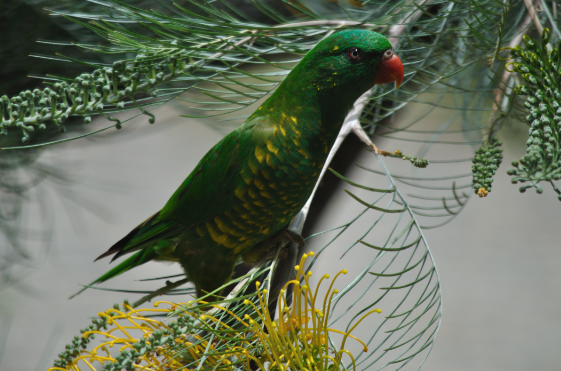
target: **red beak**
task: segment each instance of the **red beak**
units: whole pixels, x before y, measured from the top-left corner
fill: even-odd
[[[391,58],[383,61],[378,65],[377,70],[375,74],[374,84],[383,84],[390,83],[396,81],[396,87],[399,88],[403,81],[404,77],[404,69],[401,61],[398,56],[394,54]]]

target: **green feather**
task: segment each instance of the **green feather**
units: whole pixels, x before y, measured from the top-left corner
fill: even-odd
[[[112,269],[107,272],[89,285],[86,286],[81,290],[69,298],[70,299],[79,294],[91,286],[106,281],[119,275],[133,268],[141,265],[156,258],[157,254],[155,253],[153,248],[150,247],[142,250],[131,256]]]
[[[267,101],[253,113],[247,121],[224,138],[206,154],[161,210],[132,231],[99,258],[114,254],[116,258],[127,253],[141,250],[92,283],[100,283],[150,260],[165,260],[178,261],[196,287],[198,296],[214,290],[227,282],[237,259],[244,256],[263,256],[259,250],[271,245],[263,242],[267,240],[280,241],[287,225],[305,204],[313,189],[331,147],[348,112],[357,98],[373,86],[378,65],[391,45],[385,37],[374,32],[361,30],[345,30],[332,35],[321,42],[305,56]],[[352,50],[359,50],[360,58],[351,58]]]

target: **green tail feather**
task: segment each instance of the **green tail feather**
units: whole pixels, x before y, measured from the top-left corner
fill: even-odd
[[[149,247],[143,249],[130,257],[103,275],[93,282],[86,286],[78,292],[70,297],[68,298],[71,299],[84,291],[91,286],[105,281],[115,277],[133,268],[141,265],[149,261],[154,259],[157,255],[155,252],[153,247]]]

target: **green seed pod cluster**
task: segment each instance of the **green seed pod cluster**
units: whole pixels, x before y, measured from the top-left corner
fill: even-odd
[[[491,190],[492,187],[493,177],[501,163],[503,157],[502,153],[503,151],[501,147],[502,143],[496,136],[490,140],[488,145],[480,147],[475,153],[473,160],[472,172],[473,176],[472,181],[474,192],[481,197],[486,197]]]
[[[200,313],[199,309],[195,308],[191,313],[193,315],[177,315],[177,319],[169,323],[167,329],[163,330],[155,330],[149,337],[140,339],[133,346],[134,349],[128,349],[121,351],[119,355],[115,359],[118,361],[104,363],[102,370],[107,371],[122,371],[120,370],[134,371],[137,360],[144,355],[152,353],[157,355],[168,350],[175,345],[175,339],[188,337],[193,331],[196,321],[195,317],[199,317]],[[54,360],[54,367],[67,368],[80,353],[80,349],[86,349],[88,343],[94,338],[94,334],[88,334],[82,337],[76,336],[71,344],[66,346],[67,350],[59,354],[60,359]],[[92,320],[92,325],[79,331],[83,334],[94,330],[98,331],[103,328],[107,331],[108,317],[99,316],[101,318]],[[125,300],[124,311],[131,307],[129,303]],[[114,309],[120,310],[119,305],[115,304]]]
[[[418,159],[417,157],[405,155],[401,158],[404,160],[408,160],[414,167],[421,168],[425,168],[429,165],[429,161],[426,159]]]
[[[68,366],[72,364],[73,359],[79,355],[81,350],[86,349],[90,341],[94,339],[94,335],[90,333],[84,336],[75,336],[72,343],[66,345],[66,350],[62,352],[58,355],[60,358],[54,361],[54,367],[66,368]],[[84,334],[84,333],[92,331],[99,331],[102,329],[108,329],[108,317],[100,317],[92,319],[92,325],[80,330],[80,333]]]
[[[155,61],[140,55],[136,61],[117,61],[110,67],[99,68],[90,73],[85,73],[72,80],[61,80],[42,90],[25,91],[16,96],[10,98],[4,95],[0,99],[0,135],[8,135],[8,128],[18,128],[23,132],[22,141],[25,145],[30,142],[31,135],[36,130],[45,130],[47,125],[56,125],[62,134],[67,130],[63,123],[71,116],[82,116],[86,124],[91,122],[91,117],[96,114],[101,114],[111,120],[117,122],[115,126],[120,129],[120,122],[105,115],[104,111],[113,108],[125,108],[125,101],[134,104],[145,114],[150,116],[149,123],[155,123],[155,116],[136,103],[135,95],[141,93],[148,93],[156,97],[155,87],[170,81],[179,74],[188,73],[195,69],[193,65],[185,63],[184,59],[169,57],[162,61]]]
[[[189,336],[192,331],[195,321],[192,317],[179,315],[176,321],[169,323],[168,328],[163,330],[156,330],[147,338],[142,338],[137,342],[132,345],[134,349],[121,351],[119,356],[115,357],[116,362],[108,362],[103,364],[102,371],[119,371],[123,370],[130,371],[135,371],[138,358],[148,354],[159,355],[173,348],[175,344],[175,339]],[[197,310],[197,315],[200,313]]]
[[[546,46],[549,42],[550,32],[546,28],[542,36],[541,45],[524,35],[525,49],[518,46],[510,51],[519,62],[512,63],[514,72],[518,72],[527,84],[523,86],[519,86],[514,90],[515,94],[527,97],[524,105],[528,112],[526,120],[529,125],[529,137],[527,141],[527,150],[525,156],[521,159],[512,163],[513,168],[508,170],[507,174],[512,176],[511,182],[515,184],[528,182],[529,184],[520,187],[520,192],[524,192],[529,188],[534,187],[537,193],[542,193],[543,189],[537,183],[544,181],[550,182],[561,200],[561,194],[552,181],[561,179],[561,80],[561,54],[558,48],[554,48],[549,53]]]
[[[416,157],[404,154],[399,150],[394,151],[393,153],[384,151],[381,153],[385,156],[387,156],[395,158],[400,158],[403,160],[408,160],[414,166],[418,168],[425,168],[429,165],[429,161],[426,159],[419,159]]]

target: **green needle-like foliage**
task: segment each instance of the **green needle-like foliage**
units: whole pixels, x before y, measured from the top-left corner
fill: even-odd
[[[513,169],[508,169],[508,174],[512,176],[512,184],[530,182],[520,187],[520,192],[524,192],[529,188],[535,188],[537,193],[544,192],[539,182],[549,182],[558,194],[561,201],[561,193],[552,181],[561,179],[561,75],[561,55],[558,48],[548,49],[550,38],[550,31],[545,29],[540,42],[536,42],[528,37],[524,37],[526,48],[518,46],[511,50],[511,54],[520,61],[512,62],[513,70],[521,75],[528,85],[520,85],[515,90],[516,94],[527,97],[524,105],[528,111],[526,120],[530,126],[526,155],[518,161],[512,163]]]
[[[304,5],[298,2],[286,3],[279,9],[262,0],[252,4],[259,13],[258,17],[228,1],[216,2],[207,1],[163,4],[154,11],[115,0],[105,4],[105,14],[71,13],[55,12],[94,32],[106,40],[106,44],[75,43],[78,47],[121,59],[111,66],[79,61],[60,55],[55,58],[83,63],[86,69],[95,69],[75,78],[49,77],[52,86],[42,91],[25,91],[14,97],[4,96],[0,132],[6,134],[16,128],[22,133],[21,142],[35,146],[50,142],[50,138],[35,141],[33,132],[51,126],[65,132],[65,121],[74,116],[88,123],[91,116],[100,114],[108,118],[115,112],[138,108],[145,114],[152,108],[188,91],[207,98],[184,96],[180,98],[190,103],[191,117],[222,115],[243,109],[271,92],[297,60],[280,60],[286,53],[302,56],[320,40],[341,27],[364,27],[388,34],[406,65],[408,84],[394,93],[389,87],[377,87],[364,110],[362,122],[371,133],[379,122],[418,97],[422,93],[438,94],[437,107],[442,96],[461,92],[465,108],[472,111],[475,102],[487,99],[492,88],[490,78],[477,79],[478,86],[468,86],[466,77],[476,71],[476,64],[490,54],[495,55],[502,42],[512,38],[526,12],[522,1],[514,2],[492,1],[474,3],[425,1],[420,3],[371,1],[360,4],[330,4],[322,0]],[[466,125],[463,129],[470,141],[477,140],[477,129]],[[260,65],[269,67],[268,71],[249,71],[245,66]],[[406,133],[411,129],[406,128],[392,128],[392,134]],[[14,140],[6,142],[8,147],[14,148]]]

